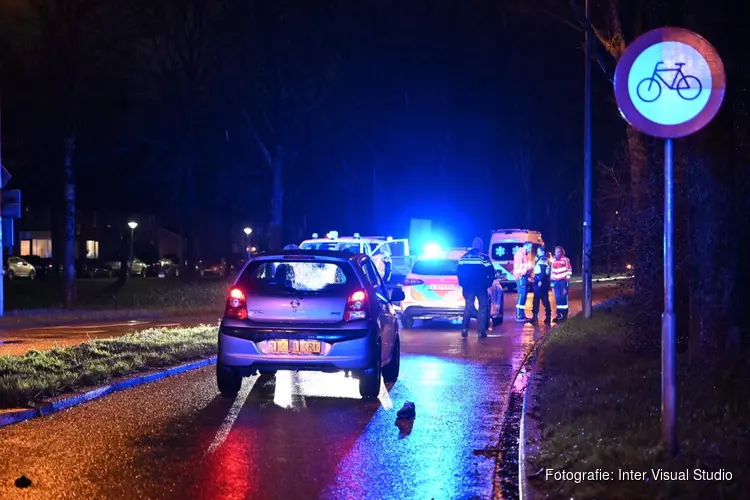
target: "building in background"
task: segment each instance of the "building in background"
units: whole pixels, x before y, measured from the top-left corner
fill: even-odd
[[[162,257],[180,257],[182,247],[182,239],[180,235],[160,226],[153,215],[132,215],[81,209],[77,211],[77,235],[76,258],[103,259],[121,259],[124,252],[128,251],[131,230],[126,223],[133,220],[139,224],[133,232],[135,256],[144,259],[156,259]],[[48,207],[24,206],[21,219],[16,222],[13,255],[24,256],[34,255],[44,258],[52,258],[54,253],[52,242],[52,222],[51,211]]]

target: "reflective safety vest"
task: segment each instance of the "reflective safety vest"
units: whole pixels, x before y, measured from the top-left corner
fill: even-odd
[[[551,281],[569,280],[572,276],[572,267],[570,261],[567,257],[563,256],[559,259],[553,258],[551,262]]]
[[[524,248],[519,248],[514,255],[514,261],[513,274],[515,279],[518,279],[522,277],[527,275],[532,269],[534,264],[527,254]]]

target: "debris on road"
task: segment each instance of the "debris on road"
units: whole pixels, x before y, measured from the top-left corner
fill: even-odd
[[[32,483],[30,479],[25,476],[22,476],[15,480],[15,486],[18,488],[25,488],[30,487]]]
[[[397,419],[411,419],[415,418],[416,414],[415,409],[415,405],[412,401],[407,401],[401,409],[397,413]]]
[[[409,436],[413,430],[414,420],[412,419],[398,419],[395,421],[395,425],[399,430],[399,439],[403,439]]]

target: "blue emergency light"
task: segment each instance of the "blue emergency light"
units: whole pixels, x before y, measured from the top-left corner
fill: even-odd
[[[424,248],[422,255],[423,258],[438,258],[443,257],[445,253],[438,243],[427,243]]]

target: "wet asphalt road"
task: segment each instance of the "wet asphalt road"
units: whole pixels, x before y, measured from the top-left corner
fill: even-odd
[[[0,429],[0,498],[103,498],[294,499],[490,498],[502,415],[512,377],[534,341],[544,335],[546,328],[507,321],[483,340],[474,334],[462,341],[458,326],[435,321],[402,332],[402,371],[398,382],[391,387],[382,386],[379,401],[366,402],[359,399],[356,380],[337,374],[279,372],[275,378],[246,378],[240,395],[234,402],[217,396],[212,366],[110,396],[57,414]],[[410,422],[396,422],[396,411],[408,400],[416,403],[416,418]],[[23,474],[33,481],[30,489],[15,489],[14,480]],[[506,297],[506,318],[512,318],[514,294]],[[610,295],[612,288],[596,287],[596,300]]]

